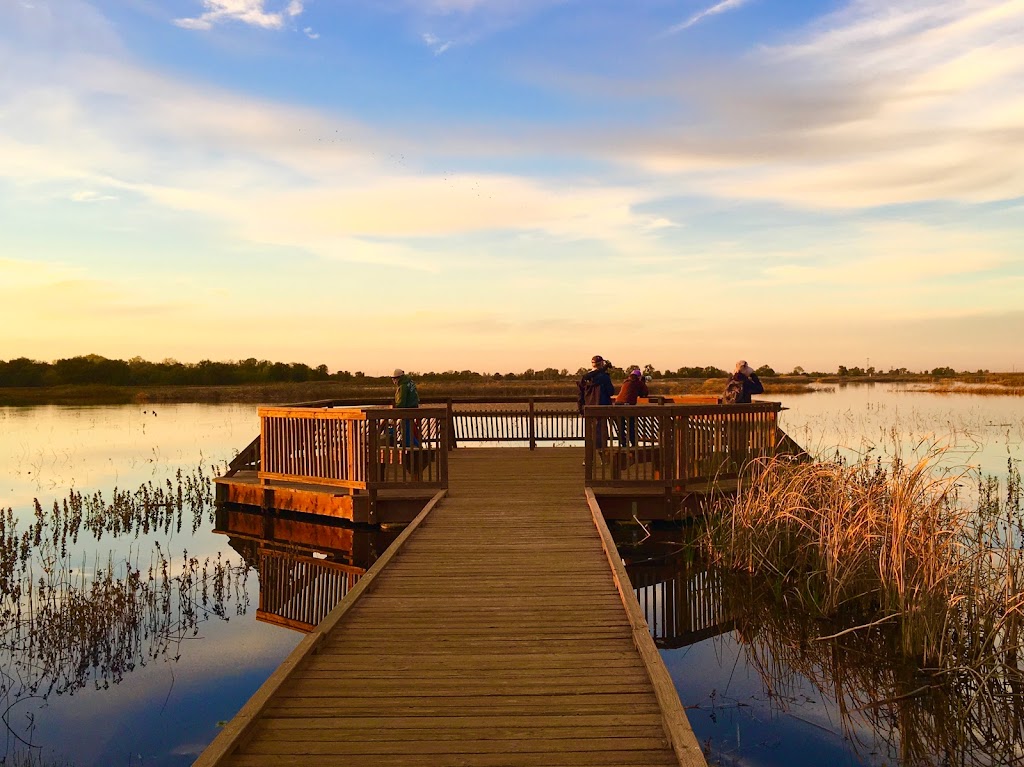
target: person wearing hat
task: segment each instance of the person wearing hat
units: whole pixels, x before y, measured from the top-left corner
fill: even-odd
[[[636,405],[639,397],[647,397],[649,393],[646,382],[640,369],[634,368],[622,384],[619,391],[614,400],[614,405]],[[636,445],[636,417],[620,418],[619,425],[619,446],[626,446],[628,436],[628,445]]]
[[[634,368],[630,373],[622,384],[619,391],[614,400],[614,404],[618,405],[621,404],[636,405],[639,397],[647,397],[649,393],[646,382],[640,369]]]
[[[419,399],[416,384],[404,370],[396,367],[391,377],[395,388],[394,407],[399,408],[414,408],[419,406]]]
[[[391,377],[392,381],[395,386],[394,408],[419,408],[419,399],[416,384],[406,372],[400,368],[396,368]],[[402,428],[403,444],[408,447],[418,446],[419,442],[416,433],[416,428],[413,419],[402,419]]]
[[[748,365],[746,360],[738,360],[734,368],[734,373],[727,385],[722,397],[722,404],[751,404],[751,395],[764,393],[764,388],[754,370]]]
[[[615,394],[615,389],[608,371],[612,367],[612,363],[599,355],[595,355],[592,359],[592,370],[585,374],[578,383],[578,406],[580,413],[588,405],[610,405]],[[597,428],[597,447],[603,447],[605,439],[603,419],[598,421]]]

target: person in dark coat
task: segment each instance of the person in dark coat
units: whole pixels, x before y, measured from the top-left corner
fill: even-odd
[[[578,409],[582,414],[584,405],[612,405],[612,398],[615,394],[615,389],[608,371],[612,364],[599,355],[595,355],[592,359],[592,370],[582,376],[577,385],[578,389]]]
[[[578,405],[581,413],[586,405],[612,405],[612,399],[615,394],[615,387],[607,370],[612,366],[611,362],[596,354],[592,359],[592,369],[581,378],[578,384],[579,396]],[[603,420],[599,420],[597,427],[597,447],[603,447],[605,443],[605,430]]]
[[[745,360],[740,360],[736,364],[734,373],[728,383],[722,398],[723,404],[750,404],[752,395],[764,393],[764,389],[757,375]]]

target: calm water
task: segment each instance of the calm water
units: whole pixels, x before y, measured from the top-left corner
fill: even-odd
[[[61,530],[45,529],[25,570],[31,580],[47,579],[61,586],[28,632],[25,616],[8,616],[0,668],[5,710],[4,748],[7,756],[30,742],[43,757],[81,767],[105,765],[188,765],[303,636],[278,624],[296,620],[283,606],[267,603],[257,621],[260,579],[273,579],[272,564],[285,554],[303,567],[318,568],[343,590],[346,575],[370,564],[389,542],[388,536],[354,536],[337,529],[316,530],[294,519],[267,531],[254,518],[215,516],[209,504],[185,500],[180,511],[159,505],[173,499],[179,470],[186,479],[221,468],[258,433],[258,421],[251,405],[0,408],[0,509],[11,508],[20,534],[35,523],[34,498],[47,513],[74,490],[87,498],[98,491],[109,504],[117,489],[133,491],[151,482],[153,494],[171,484],[171,496],[119,501],[118,510],[146,505],[150,516],[126,516],[120,530],[71,521]],[[834,699],[797,673],[767,680],[741,630],[683,645],[693,636],[662,637],[663,654],[700,740],[709,742],[721,763],[750,765],[893,764],[874,732],[845,725]],[[942,459],[952,466],[972,466],[989,473],[1005,473],[1007,457],[1020,461],[1024,436],[1024,398],[928,394],[890,387],[858,386],[784,398],[783,427],[803,445],[822,454],[902,451],[906,456],[938,444],[948,446]],[[655,584],[658,578],[701,580],[670,554],[680,547],[664,540],[622,549],[639,583]],[[110,570],[119,579],[136,572],[132,599],[118,601],[122,623],[89,633],[89,606],[103,601],[82,585]],[[643,590],[653,624],[659,622],[665,593],[653,584]],[[84,644],[100,648],[91,660],[76,649]]]

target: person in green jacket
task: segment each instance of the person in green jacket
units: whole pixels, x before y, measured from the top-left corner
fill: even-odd
[[[392,381],[395,386],[394,408],[419,408],[419,398],[415,382],[411,378],[403,369],[396,368],[392,375]],[[413,419],[403,419],[402,426],[403,444],[407,447],[419,446],[419,441]]]

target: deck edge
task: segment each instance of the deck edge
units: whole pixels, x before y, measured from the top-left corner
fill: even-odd
[[[631,626],[633,640],[650,679],[661,710],[665,732],[681,767],[707,767],[707,762],[689,722],[675,686],[650,633],[648,625],[631,586],[624,566],[593,490],[585,487],[586,499],[596,527],[600,535],[603,548],[614,576],[615,583]]]
[[[241,745],[250,728],[257,720],[271,698],[287,680],[291,673],[308,657],[314,653],[326,636],[369,588],[376,577],[398,552],[412,534],[423,522],[434,508],[446,496],[447,490],[439,490],[359,581],[327,616],[303,639],[224,727],[193,763],[192,767],[214,767]]]

